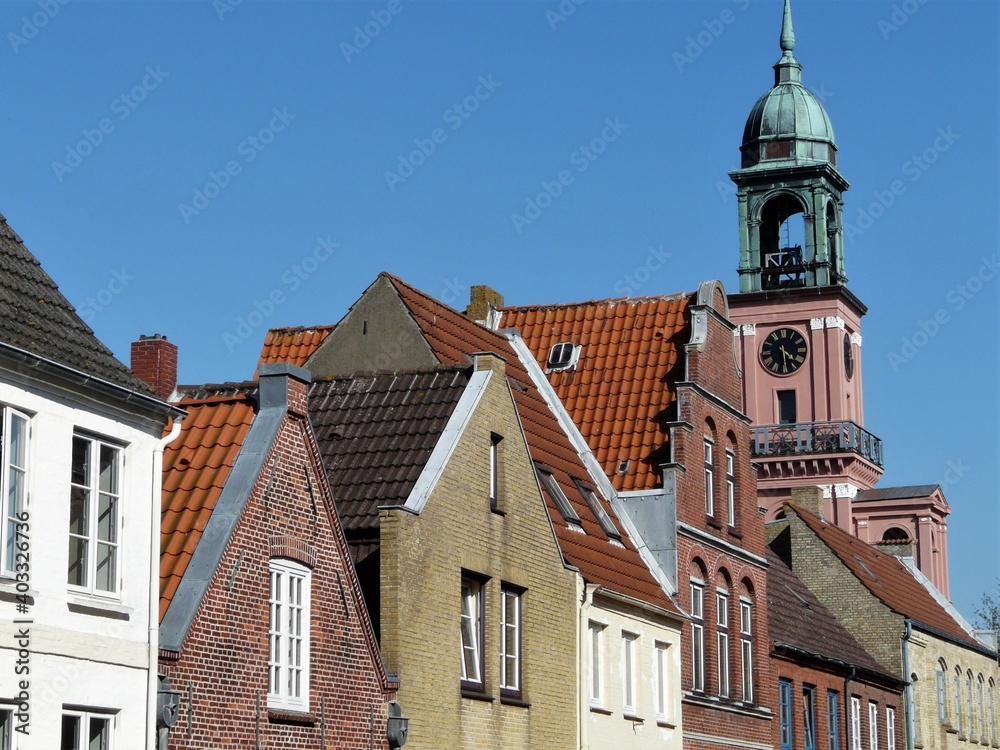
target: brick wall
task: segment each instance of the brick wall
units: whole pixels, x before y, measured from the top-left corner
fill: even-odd
[[[136,375],[152,388],[158,397],[165,400],[172,394],[176,387],[178,372],[178,347],[159,334],[148,336],[141,336],[139,340],[131,344],[130,367]]]

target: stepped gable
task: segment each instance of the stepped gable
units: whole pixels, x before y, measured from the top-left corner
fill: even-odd
[[[662,455],[669,437],[663,422],[675,418],[670,412],[676,401],[676,381],[683,379],[683,346],[690,339],[688,307],[694,295],[681,294],[666,296],[609,299],[558,305],[513,306],[501,308],[501,327],[517,329],[617,491],[656,489],[660,480],[657,457]],[[548,371],[548,358],[554,345],[567,342],[580,347],[579,360],[568,369]],[[631,470],[621,475],[617,468],[628,459]]]
[[[80,317],[4,217],[0,214],[0,342],[122,387],[152,395],[152,390],[112,354]]]
[[[588,470],[507,340],[499,334],[477,323],[391,274],[382,274],[391,282],[441,363],[472,363],[472,353],[496,352],[505,357],[509,384],[522,422],[532,459],[550,469],[581,520],[584,533],[570,528],[548,495],[544,493],[549,514],[564,557],[568,564],[575,566],[589,583],[601,585],[611,591],[675,612],[679,610],[651,573],[608,502],[602,498],[605,510],[615,522],[621,535],[622,545],[616,544],[606,535],[572,479],[590,482]]]

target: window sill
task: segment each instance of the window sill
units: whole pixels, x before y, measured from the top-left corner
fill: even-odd
[[[280,708],[268,707],[267,712],[267,718],[269,723],[300,725],[303,726],[314,726],[317,722],[317,717],[313,714],[307,711],[301,711],[285,708]]]
[[[129,621],[134,613],[133,609],[114,602],[88,598],[72,597],[66,602],[69,611],[78,613]]]
[[[501,705],[506,705],[525,708],[530,708],[532,704],[521,697],[511,696],[506,696],[501,692],[500,701]]]
[[[723,528],[722,524],[715,520],[715,518],[711,516],[706,516],[706,524],[711,527],[719,531],[721,531]]]
[[[640,717],[637,715],[629,713],[623,713],[623,719],[631,722],[634,724],[641,724],[645,723],[645,719]]]
[[[676,729],[676,725],[664,719],[660,719],[658,718],[656,723],[657,727],[671,729]]]
[[[731,525],[728,529],[729,536],[733,537],[740,540],[744,538],[742,533],[736,530],[736,528]]]
[[[591,705],[590,710],[592,713],[596,713],[609,716],[613,714],[613,712],[603,707],[604,706]]]
[[[461,690],[461,697],[465,699],[475,700],[487,702],[493,702],[494,698],[486,692],[463,687]]]
[[[23,601],[29,606],[34,606],[38,593],[36,590],[30,589],[23,593],[16,590],[17,583],[14,579],[6,577],[0,578],[0,601],[14,602]],[[16,597],[27,597],[23,600],[20,600]]]

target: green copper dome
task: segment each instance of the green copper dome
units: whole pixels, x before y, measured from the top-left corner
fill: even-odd
[[[795,44],[789,0],[785,0],[785,5],[780,42],[783,55],[775,66],[775,85],[755,103],[746,121],[741,149],[743,168],[783,166],[808,162],[827,162],[835,166],[837,149],[832,125],[824,108],[816,96],[801,84],[801,65],[793,55]]]

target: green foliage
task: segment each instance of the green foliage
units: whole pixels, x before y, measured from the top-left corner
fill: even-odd
[[[974,605],[973,610],[976,619],[974,625],[978,628],[990,630],[1000,630],[1000,578],[998,578],[996,586],[990,591],[984,592],[978,605]]]

